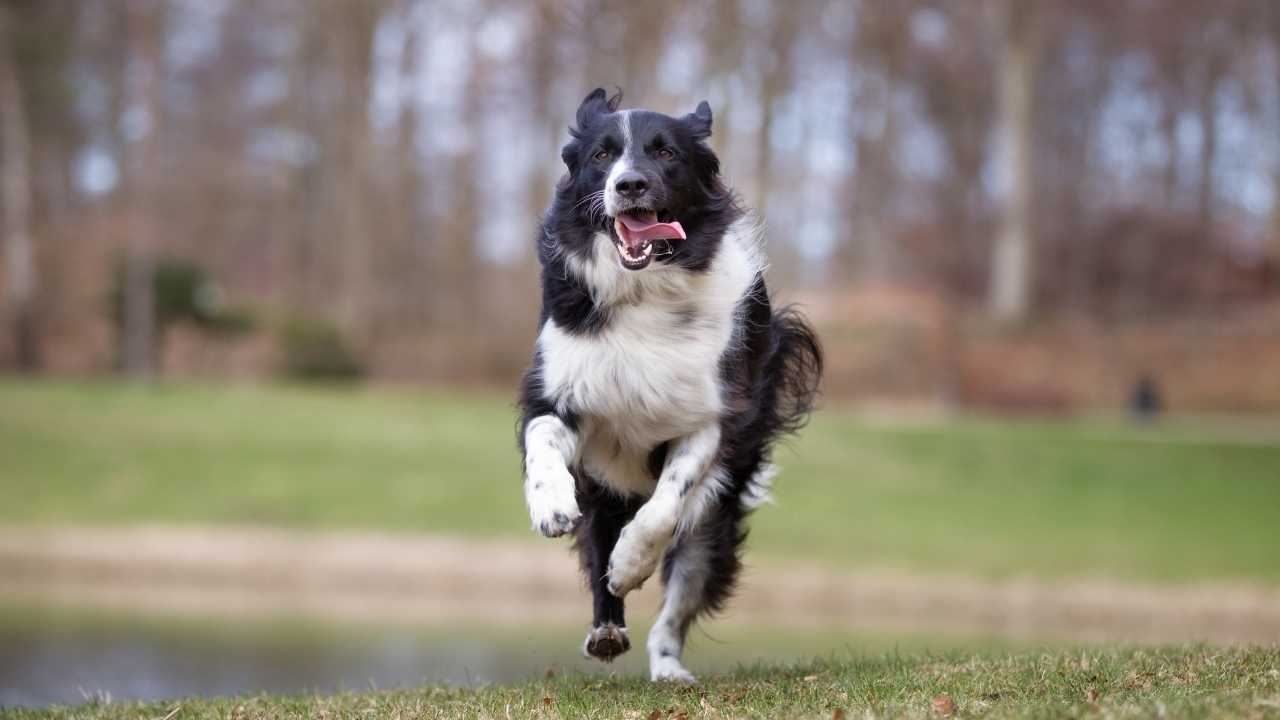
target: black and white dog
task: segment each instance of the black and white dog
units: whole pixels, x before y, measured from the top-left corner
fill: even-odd
[[[759,228],[719,177],[719,161],[705,141],[711,135],[712,113],[706,101],[682,119],[642,110],[617,110],[621,98],[598,88],[583,100],[562,156],[568,170],[543,221],[538,246],[543,294],[539,339],[521,393],[520,443],[524,461],[525,493],[534,529],[551,538],[573,532],[594,599],[594,621],[583,651],[607,662],[630,648],[622,598],[649,578],[662,561],[664,605],[647,642],[652,680],[694,681],[680,661],[686,633],[698,614],[720,609],[731,594],[739,568],[745,516],[767,498],[771,478],[770,443],[781,434],[798,429],[807,417],[821,372],[821,351],[813,331],[796,311],[772,309],[763,277],[765,262]]]

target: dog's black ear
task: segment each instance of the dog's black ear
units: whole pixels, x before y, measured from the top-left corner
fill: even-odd
[[[562,150],[561,157],[571,173],[577,173],[578,155],[580,148],[580,141],[585,131],[594,121],[600,115],[616,111],[621,102],[622,94],[620,88],[610,97],[604,88],[595,88],[582,102],[577,111],[575,119],[575,125],[568,130],[572,139]]]
[[[712,132],[712,112],[709,103],[703,99],[698,105],[694,112],[685,116],[684,121],[695,140],[701,140],[711,136]]]
[[[570,174],[577,172],[578,164],[579,142],[575,139],[566,144],[562,149],[561,156],[564,163],[569,170]]]
[[[596,117],[610,111],[616,107],[616,103],[612,103],[608,97],[607,92],[604,88],[596,88],[581,103],[576,114],[576,126],[578,130],[582,130],[589,126]]]

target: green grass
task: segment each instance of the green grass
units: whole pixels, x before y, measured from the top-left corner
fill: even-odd
[[[280,698],[268,696],[142,704],[99,704],[69,708],[0,711],[0,716],[13,719],[200,718],[545,718],[910,717],[1280,717],[1280,649],[1215,649],[1192,647],[1157,650],[1112,650],[976,655],[898,655],[831,659],[790,666],[744,668],[689,688],[654,685],[635,677],[620,679],[568,674],[513,685],[466,689],[435,687],[403,691]]]
[[[1206,579],[1280,581],[1280,557],[1273,551],[1280,520],[1280,432],[1234,432],[1223,424],[1173,424],[1152,429],[1077,421],[974,419],[932,424],[875,425],[850,412],[820,411],[804,434],[779,451],[778,505],[757,513],[751,543],[753,557],[785,560],[801,556],[845,566],[884,566],[986,576],[1093,576],[1173,582]],[[0,379],[0,523],[202,523],[271,524],[307,528],[368,528],[533,538],[527,528],[514,443],[514,409],[503,395],[390,389],[167,385],[144,387],[104,382],[39,382]]]

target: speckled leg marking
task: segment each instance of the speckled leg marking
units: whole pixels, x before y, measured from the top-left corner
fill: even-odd
[[[572,532],[582,518],[576,498],[576,481],[568,469],[568,463],[572,460],[577,442],[576,435],[557,417],[545,414],[529,422],[525,431],[525,493],[533,529],[547,537],[556,537]]]

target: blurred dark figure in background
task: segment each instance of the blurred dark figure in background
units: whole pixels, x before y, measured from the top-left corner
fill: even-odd
[[[1136,421],[1143,423],[1154,422],[1163,410],[1163,403],[1161,393],[1156,381],[1151,374],[1147,373],[1140,376],[1134,386],[1131,401],[1131,410]]]

